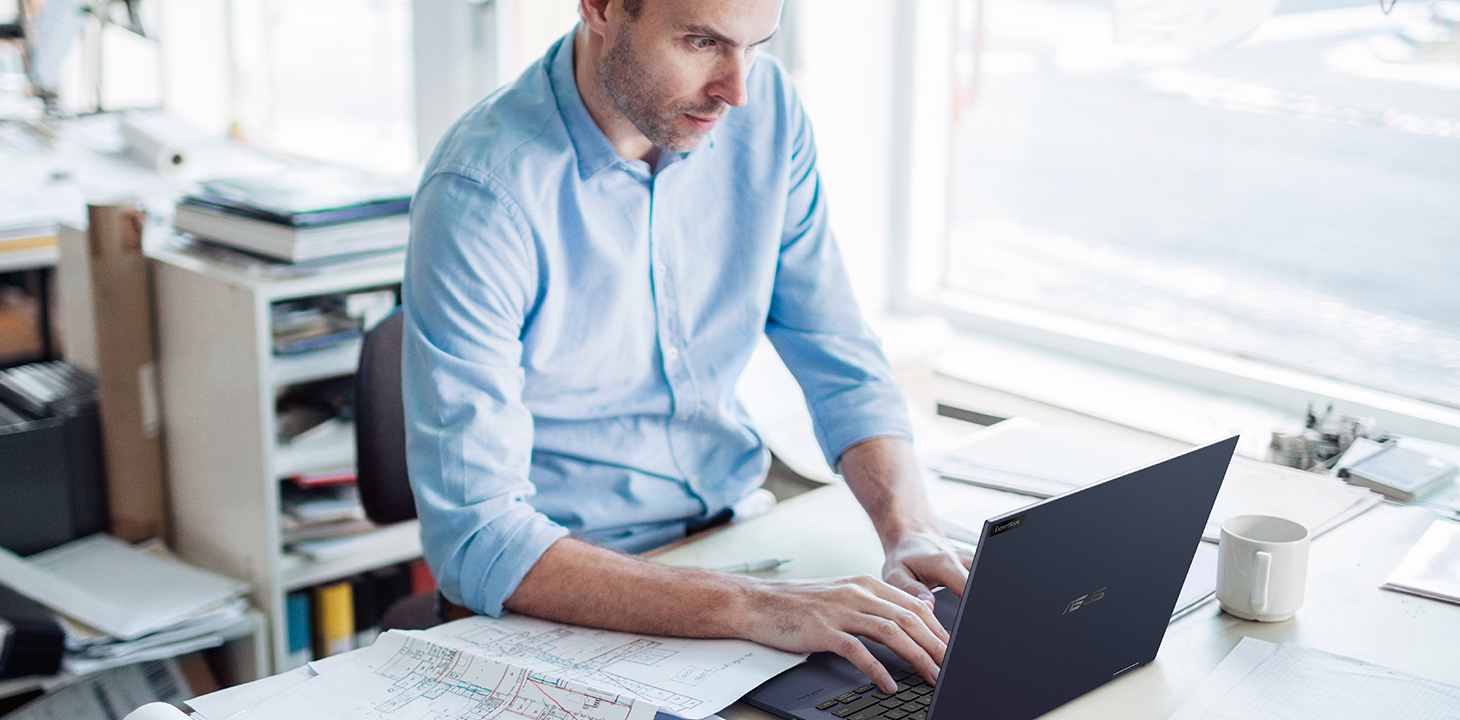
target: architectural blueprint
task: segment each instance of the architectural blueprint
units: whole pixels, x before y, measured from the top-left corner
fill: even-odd
[[[639,635],[568,625],[507,613],[499,619],[479,615],[443,625],[418,633],[439,643],[470,650],[481,655],[567,681],[577,682],[602,691],[621,693],[659,705],[665,712],[693,720],[704,718],[725,707],[771,677],[803,661],[806,656],[780,651],[746,641],[689,639]]]
[[[658,709],[654,704],[620,693],[591,689],[576,681],[558,678],[429,641],[426,637],[391,631],[380,637],[368,652],[352,662],[331,665],[327,671],[242,714],[231,716],[231,720],[317,720],[343,718],[375,720],[652,720]]]

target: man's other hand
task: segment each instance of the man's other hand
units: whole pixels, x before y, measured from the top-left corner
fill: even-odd
[[[846,658],[867,675],[883,692],[895,692],[896,683],[888,672],[856,637],[863,636],[889,647],[931,683],[936,681],[949,636],[934,616],[930,606],[906,592],[866,574],[858,577],[810,581],[755,581],[749,586],[750,594],[742,637],[770,646],[793,652],[832,651]]]
[[[887,547],[882,574],[887,583],[923,601],[931,607],[934,602],[933,589],[944,585],[961,597],[966,585],[973,558],[973,549],[956,543],[940,535],[923,532],[910,532],[901,535]]]

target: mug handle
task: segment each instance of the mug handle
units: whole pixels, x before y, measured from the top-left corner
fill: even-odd
[[[1264,612],[1268,603],[1272,555],[1267,552],[1259,551],[1255,553],[1254,582],[1252,591],[1251,604],[1254,612]]]

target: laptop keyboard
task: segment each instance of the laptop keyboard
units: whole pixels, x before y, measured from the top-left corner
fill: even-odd
[[[815,707],[847,720],[872,720],[877,717],[886,720],[926,720],[934,688],[913,671],[903,671],[891,675],[897,683],[897,692],[890,695],[879,690],[872,684],[863,685],[820,704]]]

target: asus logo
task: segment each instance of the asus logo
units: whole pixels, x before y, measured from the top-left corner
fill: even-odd
[[[1102,587],[1091,593],[1079,597],[1071,601],[1067,606],[1062,614],[1063,615],[1079,609],[1084,606],[1092,604],[1105,596],[1106,587]]]
[[[1027,513],[1007,520],[993,526],[989,533],[989,537],[1023,526]]]

